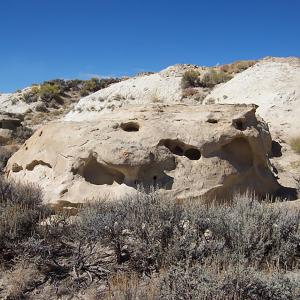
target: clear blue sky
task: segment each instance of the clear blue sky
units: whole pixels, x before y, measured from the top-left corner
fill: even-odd
[[[226,63],[241,59],[253,59],[268,56],[300,56],[300,0],[197,0],[186,1],[165,0],[0,0],[0,92],[7,92],[22,88],[33,83],[55,78],[87,78],[95,74],[102,76],[111,76],[131,75],[141,71],[157,71],[169,65],[180,63],[189,63],[203,65],[212,65]]]

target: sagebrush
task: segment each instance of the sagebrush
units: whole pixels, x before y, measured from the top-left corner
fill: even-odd
[[[219,205],[213,203],[205,204],[200,200],[177,200],[161,195],[156,190],[140,191],[117,202],[101,200],[79,207],[78,215],[73,219],[65,212],[51,216],[42,203],[40,193],[33,187],[24,187],[2,180],[0,191],[2,195],[1,206],[5,211],[11,207],[19,206],[28,209],[29,218],[24,217],[24,211],[20,210],[21,227],[17,221],[6,222],[2,223],[2,240],[6,241],[2,247],[2,264],[14,270],[18,269],[16,264],[24,264],[27,270],[37,269],[34,279],[29,282],[16,280],[17,294],[30,295],[34,289],[38,289],[41,296],[47,297],[53,293],[53,300],[64,296],[80,298],[83,294],[88,295],[89,299],[243,299],[295,299],[300,296],[299,272],[300,242],[299,213],[278,207],[270,202],[259,202],[254,195],[236,195],[231,203]],[[9,260],[6,254],[10,251]]]

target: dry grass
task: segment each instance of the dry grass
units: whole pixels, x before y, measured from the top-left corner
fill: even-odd
[[[187,88],[183,90],[182,93],[182,98],[188,98],[193,96],[197,94],[198,93],[197,89],[191,88]]]
[[[154,300],[159,298],[159,292],[158,279],[154,277],[147,280],[143,281],[138,274],[130,274],[132,275],[124,274],[118,274],[115,276],[111,277],[108,283],[109,290],[103,299],[108,300],[116,300],[114,299],[122,300],[128,300],[126,299],[134,300],[138,300],[142,299],[147,300]]]
[[[23,299],[26,290],[32,288],[35,282],[38,278],[38,274],[36,269],[35,269],[33,265],[29,265],[29,264],[25,262],[21,262],[17,264],[16,264],[13,270],[9,272],[8,273],[5,278],[6,292],[9,299]]]
[[[252,66],[257,62],[252,60],[247,61],[247,60],[245,61],[238,61],[231,64],[227,64],[220,67],[220,70],[229,74],[234,74],[239,73],[247,69]]]
[[[296,153],[300,154],[300,137],[295,137],[290,140],[290,144],[292,148]]]

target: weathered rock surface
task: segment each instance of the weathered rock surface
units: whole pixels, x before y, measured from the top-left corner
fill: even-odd
[[[248,104],[253,103],[259,106],[257,110],[258,114],[268,123],[273,139],[280,143],[281,147],[280,154],[272,160],[280,175],[280,183],[284,185],[296,187],[295,177],[299,179],[300,169],[300,162],[299,155],[292,151],[290,145],[290,139],[295,136],[299,136],[300,130],[300,58],[292,57],[290,58],[268,58],[264,59],[245,71],[237,75],[231,80],[226,83],[217,86],[206,98],[206,102],[212,98],[216,100],[216,103],[244,103]]]
[[[7,93],[1,94],[0,92],[0,103],[1,111],[7,112],[10,113],[14,113],[23,114],[31,108],[31,105],[28,104],[22,100],[22,94],[21,92],[19,93]]]
[[[38,130],[9,161],[6,170],[8,176],[17,180],[39,183],[44,190],[47,201],[67,200],[73,202],[82,202],[86,199],[101,197],[115,199],[142,186],[147,190],[152,185],[159,187],[163,193],[172,193],[176,198],[197,197],[205,194],[211,199],[216,196],[220,198],[228,197],[234,191],[254,190],[257,194],[275,193],[280,187],[272,173],[268,158],[272,142],[267,125],[255,115],[256,107],[249,105],[209,105],[205,106],[161,105],[157,105],[117,109],[113,113],[101,114],[93,122],[57,122],[51,123]]]

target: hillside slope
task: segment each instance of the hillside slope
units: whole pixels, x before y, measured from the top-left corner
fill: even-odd
[[[182,74],[187,70],[196,66],[186,65],[174,65],[160,72],[148,75],[137,76],[121,82],[112,85],[95,93],[81,99],[74,109],[64,118],[69,121],[80,121],[97,119],[101,113],[105,113],[124,106],[137,105],[145,105],[153,103],[177,103],[181,101],[182,92],[181,83]]]
[[[261,116],[266,120],[270,127],[272,133],[274,137],[290,136],[299,132],[300,128],[300,58],[265,58],[252,67],[237,75],[231,80],[216,87],[206,98],[206,102],[211,98],[215,99],[217,103],[237,103],[256,104],[259,106],[257,112]]]

